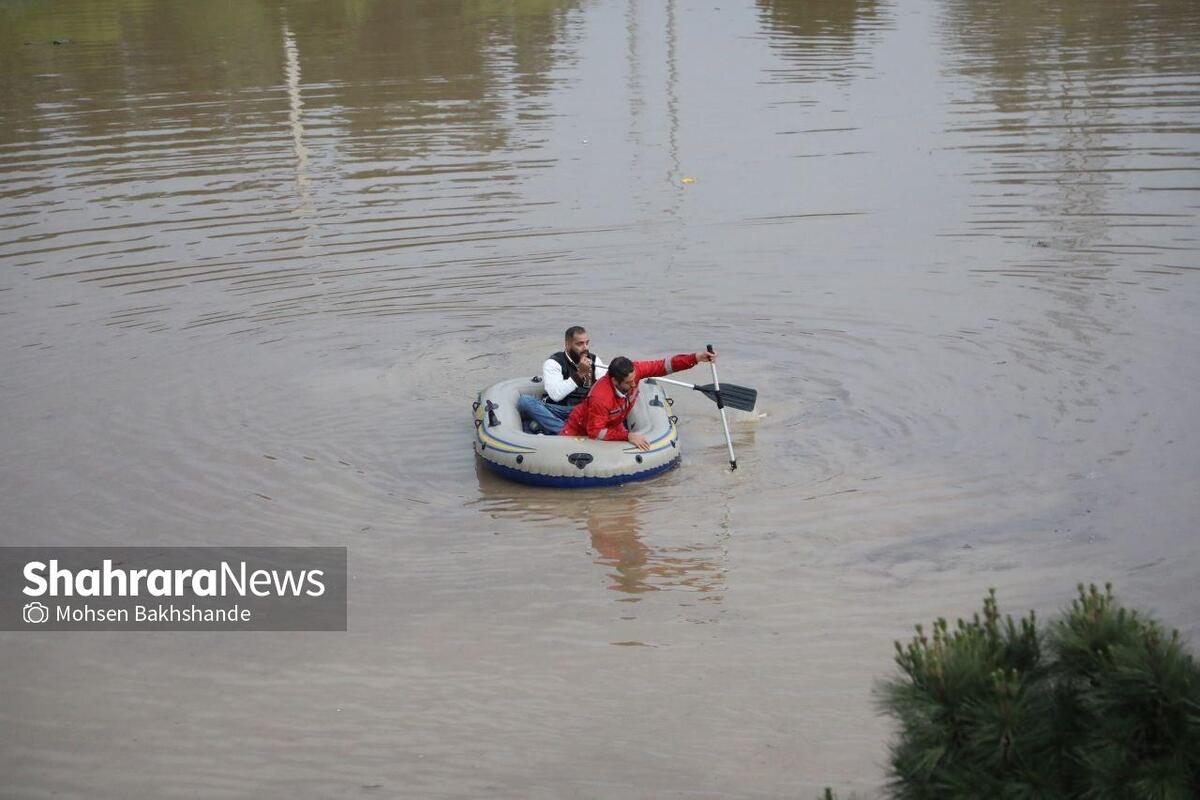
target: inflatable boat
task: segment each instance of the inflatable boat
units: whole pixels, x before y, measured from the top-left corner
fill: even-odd
[[[650,449],[643,451],[626,442],[599,441],[584,437],[539,435],[524,432],[518,410],[518,399],[523,393],[541,398],[543,394],[541,378],[519,378],[500,382],[480,392],[473,404],[474,420],[474,450],[486,468],[508,479],[534,485],[569,488],[609,486],[647,479],[676,467],[680,461],[677,419],[671,412],[672,401],[661,385],[645,382],[640,383],[637,399],[626,420],[629,431],[646,436]]]

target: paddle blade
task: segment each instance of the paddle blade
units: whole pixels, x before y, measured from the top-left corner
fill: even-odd
[[[719,393],[721,401],[725,407],[746,411],[754,411],[758,392],[755,389],[731,384],[722,384]],[[693,387],[716,403],[718,399],[718,393],[713,384]]]

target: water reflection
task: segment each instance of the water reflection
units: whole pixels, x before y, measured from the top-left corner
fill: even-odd
[[[717,602],[724,587],[723,553],[717,544],[700,544],[651,547],[645,541],[639,517],[639,502],[635,497],[611,502],[590,503],[586,513],[586,526],[593,549],[598,556],[596,563],[611,568],[608,576],[612,581],[607,588],[629,596],[626,600],[635,601],[639,594],[669,588],[684,588],[708,595]]]
[[[474,144],[486,150],[504,139],[507,121],[495,115],[505,107],[504,90],[511,85],[523,97],[543,93],[552,85],[548,73],[570,53],[562,48],[568,35],[567,16],[579,0],[526,0],[500,7],[485,0],[391,4],[370,0],[337,0],[323,3],[287,2],[273,6],[216,2],[171,3],[151,0],[71,0],[58,4],[6,4],[0,11],[0,39],[7,58],[1,88],[6,114],[17,115],[24,125],[0,125],[1,141],[22,141],[22,134],[54,126],[66,111],[87,109],[101,114],[79,122],[95,133],[162,119],[163,111],[208,119],[214,108],[229,112],[245,109],[255,98],[234,94],[278,86],[277,32],[286,26],[286,37],[305,54],[306,81],[323,86],[323,104],[363,113],[346,117],[374,131],[373,119],[402,116],[424,101],[432,112],[461,103],[484,124]],[[169,92],[215,92],[209,102],[174,105]],[[59,95],[58,102],[45,103],[47,90]],[[138,98],[154,99],[147,103],[129,102]]]
[[[311,200],[309,196],[308,150],[304,143],[304,132],[301,114],[303,103],[300,91],[300,72],[299,55],[294,36],[285,25],[284,32],[284,47],[286,58],[285,76],[289,102],[289,126],[291,130],[296,158],[296,178],[297,190],[300,200],[298,211],[303,214],[311,212]]]
[[[640,487],[623,487],[618,489],[559,491],[533,489],[499,479],[479,466],[477,472],[481,497],[475,504],[478,510],[496,518],[510,519],[541,528],[567,526],[588,535],[595,564],[605,569],[607,588],[619,594],[618,601],[637,602],[645,593],[663,591],[689,591],[703,595],[700,599],[720,603],[725,586],[724,531],[718,531],[713,540],[678,542],[680,531],[667,523],[667,508],[639,496]]]
[[[778,79],[797,82],[809,82],[848,78],[867,67],[869,60],[871,35],[887,25],[889,21],[884,11],[889,5],[878,0],[757,0],[763,28],[770,38],[771,46],[779,51],[789,66],[773,74]]]
[[[1200,201],[1194,166],[1200,150],[1191,134],[1200,120],[1200,93],[1196,93],[1195,76],[1200,70],[1200,5],[1193,3],[1148,3],[1124,0],[1108,3],[1061,0],[1016,9],[960,0],[945,0],[941,21],[950,45],[950,65],[966,92],[956,92],[952,133],[973,160],[967,173],[975,187],[971,228],[956,235],[994,236],[1034,248],[1012,263],[987,269],[1004,275],[1082,289],[1090,281],[1106,278],[1111,270],[1143,275],[1186,267],[1196,246],[1165,234],[1171,229],[1194,230],[1194,217],[1183,209]]]
[[[490,249],[535,232],[540,204],[523,198],[523,186],[556,159],[539,154],[550,115],[546,95],[561,78],[555,71],[572,58],[575,0],[531,0],[499,5],[482,0],[393,4],[364,0],[262,4],[141,0],[69,0],[63,3],[0,6],[0,101],[6,112],[0,128],[0,267],[33,266],[30,279],[68,279],[88,298],[105,288],[138,301],[111,307],[111,323],[124,327],[132,311],[144,332],[222,326],[230,332],[257,332],[319,314],[354,316],[436,311],[448,304],[461,308],[510,278],[519,284],[528,250],[482,256],[437,254],[460,244]]]

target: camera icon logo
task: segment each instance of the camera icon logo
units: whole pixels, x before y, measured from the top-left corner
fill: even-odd
[[[38,600],[25,605],[22,610],[22,617],[24,622],[28,624],[38,624],[45,623],[49,618],[49,608]]]

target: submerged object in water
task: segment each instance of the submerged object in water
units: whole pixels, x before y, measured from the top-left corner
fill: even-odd
[[[518,399],[523,394],[541,397],[543,393],[541,379],[517,378],[500,382],[480,392],[473,405],[475,430],[474,450],[488,469],[510,480],[536,485],[575,488],[616,485],[649,478],[674,468],[680,461],[677,420],[671,413],[672,402],[662,386],[643,382],[638,390],[638,397],[625,422],[630,431],[646,437],[650,449],[643,451],[626,441],[602,441],[580,436],[553,436],[524,433],[518,409]]]

